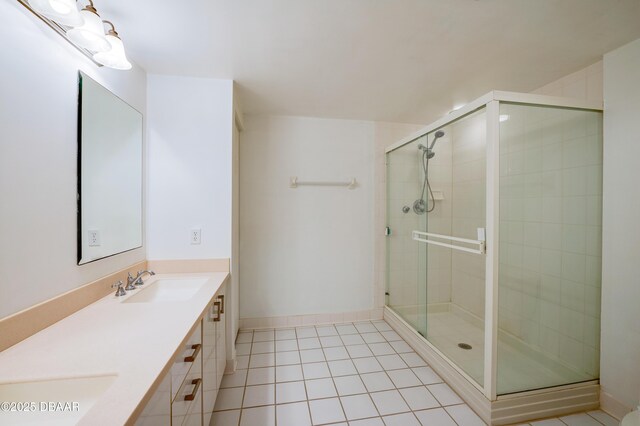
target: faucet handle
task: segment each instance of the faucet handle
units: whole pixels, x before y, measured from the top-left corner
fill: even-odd
[[[111,285],[111,288],[113,288],[117,287],[117,290],[115,294],[117,297],[126,295],[127,294],[125,290],[122,287],[124,284],[122,280],[119,280],[119,281]]]
[[[136,278],[132,276],[131,272],[128,272],[127,280],[127,284],[125,288],[126,291],[135,290],[135,288],[134,283],[136,282]]]
[[[139,270],[137,275],[138,277],[134,284],[137,286],[140,286],[144,284],[142,277],[145,273],[147,273],[151,276],[155,276],[155,272],[151,270],[146,270],[142,271],[142,269],[140,272]]]

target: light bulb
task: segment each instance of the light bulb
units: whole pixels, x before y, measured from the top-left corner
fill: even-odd
[[[84,19],[80,14],[77,8],[75,0],[30,0],[29,3],[34,10],[40,14],[60,24],[72,27],[80,26],[84,24]]]
[[[132,68],[132,64],[128,60],[125,53],[124,46],[121,40],[114,31],[110,31],[106,37],[111,45],[111,49],[109,51],[96,53],[93,57],[95,61],[107,67],[120,70],[128,70]]]

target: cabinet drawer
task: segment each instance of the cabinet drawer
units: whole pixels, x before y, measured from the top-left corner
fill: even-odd
[[[202,358],[202,354],[198,353],[185,379],[177,391],[171,406],[172,418],[172,426],[189,425],[200,425],[202,421],[202,370],[201,366]]]
[[[171,370],[172,384],[171,388],[172,392],[171,401],[175,400],[179,389],[181,388],[186,378],[190,373],[191,369],[197,366],[199,372],[201,372],[201,359],[200,355],[202,351],[202,330],[200,322],[185,344],[182,351],[180,351],[174,360]]]

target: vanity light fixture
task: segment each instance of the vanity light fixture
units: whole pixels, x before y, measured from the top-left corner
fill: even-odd
[[[92,0],[84,0],[89,3],[79,11],[78,6],[79,0],[17,0],[22,5],[64,38],[79,51],[100,67],[104,66],[119,70],[128,70],[132,68],[132,64],[126,57],[124,46],[112,22],[102,20],[97,11]],[[105,35],[105,23],[111,27]]]
[[[34,10],[52,20],[64,25],[74,27],[84,25],[84,19],[79,12],[75,0],[30,0],[29,3]]]
[[[84,20],[84,24],[78,27],[75,27],[67,31],[67,37],[76,44],[81,47],[94,52],[106,52],[111,50],[111,45],[105,35],[103,23],[94,6],[92,0],[88,0],[89,4],[79,12]]]
[[[94,60],[99,63],[110,68],[121,70],[128,70],[132,68],[132,64],[128,60],[126,56],[123,43],[115,29],[113,23],[109,21],[102,21],[106,24],[110,25],[111,29],[107,33],[106,37],[111,46],[111,49],[105,52],[98,52],[93,57]]]

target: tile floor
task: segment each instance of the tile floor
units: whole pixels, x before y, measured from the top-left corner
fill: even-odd
[[[238,370],[233,374],[224,376],[217,400],[211,424],[217,426],[308,426],[312,425],[389,426],[472,426],[485,424],[460,398],[386,322],[382,321],[363,322],[269,330],[241,331],[237,337]],[[571,425],[612,425],[611,420],[603,411],[530,423],[536,426]]]

